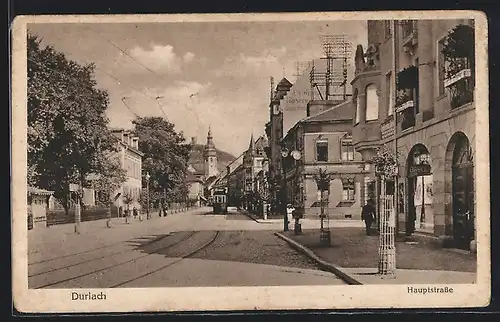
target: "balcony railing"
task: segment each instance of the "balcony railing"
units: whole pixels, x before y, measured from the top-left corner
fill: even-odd
[[[415,115],[416,103],[414,97],[414,90],[407,90],[403,91],[399,91],[396,104],[396,113],[399,113],[401,116],[401,130],[405,130],[415,125]]]
[[[415,30],[413,21],[411,20],[405,20],[401,22],[402,30],[402,35],[403,39],[405,39],[409,37],[413,34]]]
[[[451,73],[452,76],[444,80],[444,86],[449,90],[451,95],[450,104],[452,109],[457,108],[473,101],[474,87],[474,80],[472,71],[468,64],[465,62],[461,68],[456,72]]]
[[[414,126],[415,124],[415,114],[414,107],[413,107],[405,109],[402,113],[401,111],[401,130],[405,130]]]

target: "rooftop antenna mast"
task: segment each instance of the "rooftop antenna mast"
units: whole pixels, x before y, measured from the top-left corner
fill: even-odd
[[[295,76],[296,80],[297,81],[299,77],[303,75],[305,71],[309,68],[310,64],[310,62],[306,61],[300,61],[295,62],[296,73],[292,76]]]
[[[324,73],[315,72],[313,77],[316,81],[316,88],[319,90],[318,86],[325,86],[325,100],[330,100],[332,87],[333,86],[343,87],[343,100],[345,100],[347,95],[346,91],[347,81],[347,68],[349,64],[348,58],[351,56],[352,44],[347,40],[345,35],[324,35],[320,37],[325,56],[322,59],[326,60],[326,67]]]

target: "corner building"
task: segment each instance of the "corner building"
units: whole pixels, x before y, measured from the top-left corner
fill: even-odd
[[[397,231],[402,234],[433,237],[452,247],[474,250],[476,237],[474,182],[476,168],[474,163],[475,145],[475,99],[474,95],[475,77],[475,57],[462,50],[464,57],[452,57],[442,52],[448,46],[450,37],[457,37],[465,46],[471,42],[474,49],[474,25],[472,20],[449,20],[368,21],[368,48],[357,47],[355,58],[355,77],[352,82],[355,111],[353,142],[356,150],[362,154],[364,160],[368,161],[377,153],[377,149],[384,145],[394,152],[394,138],[397,142],[398,170]],[[372,167],[370,176],[365,179],[365,203],[369,195],[377,196],[381,190]]]

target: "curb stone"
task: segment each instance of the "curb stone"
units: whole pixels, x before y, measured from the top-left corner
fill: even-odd
[[[267,222],[263,222],[258,219],[254,216],[246,211],[242,209],[243,210],[238,210],[242,213],[251,219],[260,224],[267,224]]]
[[[322,269],[331,272],[350,285],[362,285],[362,283],[357,280],[344,272],[339,268],[332,264],[325,261],[320,258],[312,251],[306,247],[299,243],[293,240],[278,232],[273,233],[278,237],[282,239],[290,245],[291,247],[305,255],[316,262]]]

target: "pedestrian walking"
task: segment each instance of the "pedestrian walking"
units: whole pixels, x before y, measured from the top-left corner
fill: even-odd
[[[367,204],[362,207],[361,219],[365,222],[366,232],[366,233],[369,237],[371,234],[371,226],[372,224],[375,220],[375,208],[373,205],[374,201],[371,199],[369,200],[368,200]]]
[[[138,215],[138,211],[136,207],[134,207],[133,210],[133,215],[134,219],[136,219]]]

